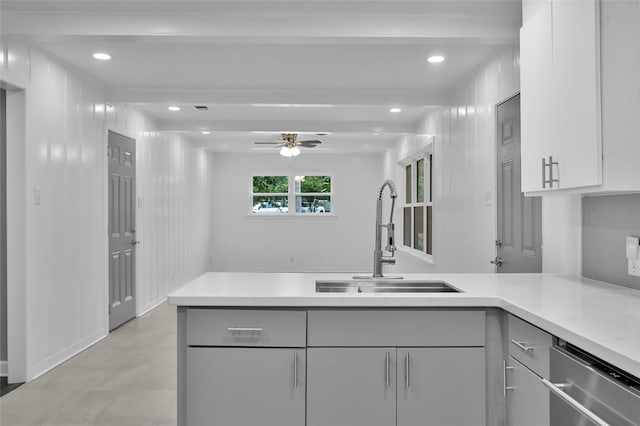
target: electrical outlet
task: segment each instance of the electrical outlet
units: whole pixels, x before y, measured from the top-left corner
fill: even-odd
[[[628,274],[631,275],[635,276],[640,277],[640,260],[629,260],[628,263]]]
[[[42,203],[42,195],[41,188],[39,187],[35,187],[34,190],[34,204],[37,205],[41,205]]]
[[[640,277],[640,239],[637,237],[627,237],[626,242],[626,254],[628,261],[628,274],[635,276]]]

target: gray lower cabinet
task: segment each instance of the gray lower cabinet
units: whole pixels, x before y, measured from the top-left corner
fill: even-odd
[[[486,422],[485,407],[485,351],[483,347],[383,348],[333,348],[308,348],[308,377],[307,426],[414,426],[484,426]]]
[[[435,347],[431,348],[397,348],[397,375],[398,379],[397,396],[397,426],[484,426],[486,422],[485,377],[485,349],[480,347]]]
[[[354,426],[358,425],[377,426],[394,426],[396,422],[396,348],[341,348],[333,347],[331,348],[308,348],[307,381],[307,426]]]
[[[507,362],[508,367],[505,373],[507,408],[507,426],[547,426],[550,424],[549,409],[550,400],[548,391],[542,384],[539,376],[510,355]]]
[[[186,425],[191,426],[305,426],[305,370],[306,358],[304,349],[270,348],[214,347],[188,347],[186,355]]]

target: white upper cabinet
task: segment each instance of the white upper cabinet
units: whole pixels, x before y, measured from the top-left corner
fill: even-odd
[[[634,191],[640,190],[640,169],[637,165],[640,153],[640,23],[639,1],[609,0],[602,2],[595,0],[556,0],[540,2],[525,2],[521,34],[522,174],[522,191],[529,193],[537,193],[561,190],[575,190],[579,192]]]
[[[520,35],[521,95],[521,161],[522,191],[534,191],[542,189],[541,159],[548,155],[549,149],[554,145],[551,141],[552,113],[548,110],[552,93],[552,12],[550,3],[545,3],[533,18],[521,28]]]

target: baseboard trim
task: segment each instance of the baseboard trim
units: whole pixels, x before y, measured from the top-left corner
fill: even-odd
[[[155,308],[162,304],[167,300],[167,297],[168,296],[164,295],[142,306],[137,316],[138,317],[142,316]]]
[[[27,382],[31,381],[39,377],[45,373],[61,364],[67,360],[88,348],[106,337],[108,334],[105,330],[101,329],[70,346],[49,357],[43,361],[30,368],[27,374]]]
[[[8,375],[8,361],[0,361],[0,377],[7,377]]]

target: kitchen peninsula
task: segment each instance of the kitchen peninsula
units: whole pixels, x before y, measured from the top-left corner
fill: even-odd
[[[377,384],[374,372],[380,370],[381,394],[373,415],[378,424],[387,424],[385,415],[398,424],[413,424],[411,419],[425,409],[424,399],[447,394],[446,412],[453,412],[460,419],[475,418],[478,425],[492,424],[504,403],[501,366],[509,344],[505,337],[518,322],[567,342],[636,377],[640,377],[640,291],[583,278],[543,274],[404,274],[405,280],[442,280],[461,291],[457,293],[316,293],[316,281],[352,280],[352,274],[281,273],[206,273],[169,295],[169,303],[178,306],[178,413],[180,424],[201,424],[202,418],[215,411],[216,385],[224,388],[250,380],[264,393],[264,406],[255,407],[243,406],[243,401],[225,401],[226,414],[237,418],[254,411],[263,424],[269,424],[270,403],[283,403],[279,410],[288,414],[284,424],[327,425],[333,415],[349,418],[346,408],[363,417],[363,399],[356,398],[341,407],[342,389],[359,378],[372,381],[359,384],[368,401]],[[420,372],[435,363],[451,377],[458,375],[466,379],[463,386],[455,386],[455,400],[450,398],[445,377],[440,377],[436,394],[420,381]],[[244,376],[235,363],[258,367]],[[327,387],[324,381],[342,378],[348,382]],[[285,365],[282,383],[278,383],[277,365]],[[412,405],[418,394],[422,395],[421,407]],[[507,332],[507,316],[512,318]],[[333,392],[341,399],[332,399]],[[367,370],[359,376],[358,369]]]

